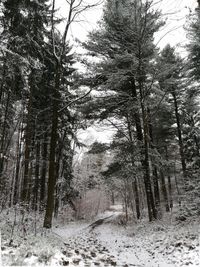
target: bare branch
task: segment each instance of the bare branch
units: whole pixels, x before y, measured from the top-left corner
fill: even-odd
[[[54,21],[55,5],[55,0],[51,0],[53,1],[52,4],[51,19],[51,35],[52,39],[53,53],[56,59],[58,60],[58,56],[56,55],[55,44],[55,32]]]
[[[179,27],[175,27],[166,32],[158,41],[156,44],[156,48],[160,42],[165,36],[174,31],[180,28],[182,28],[182,26],[177,26]]]
[[[70,106],[80,100],[81,100],[90,94],[90,92],[94,89],[90,89],[85,95],[81,96],[78,98],[72,101],[58,111],[61,112],[62,112],[62,111]]]
[[[79,2],[75,5],[76,0],[66,0],[66,1],[69,5],[69,10],[66,24],[62,40],[62,47],[60,53],[61,58],[64,55],[66,42],[68,33],[69,32],[69,28],[71,24],[71,23],[75,21],[76,17],[85,11],[92,8],[102,4],[103,2],[103,0],[100,0],[93,4],[81,5],[83,4],[83,0],[79,0]]]

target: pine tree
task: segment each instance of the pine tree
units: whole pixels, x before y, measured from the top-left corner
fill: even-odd
[[[184,99],[183,76],[182,72],[183,66],[183,62],[181,58],[175,55],[174,49],[168,45],[162,50],[159,60],[160,74],[159,81],[161,87],[171,99],[170,100],[173,104],[174,114],[176,122],[177,128],[177,135],[179,143],[179,149],[183,175],[185,178],[187,177],[186,158],[183,141],[183,133],[182,125],[183,123],[181,115],[181,106]]]
[[[106,116],[122,119],[128,115],[130,118],[132,132],[135,127],[137,132],[133,133],[141,149],[141,163],[144,173],[144,182],[146,190],[148,208],[150,221],[157,217],[157,213],[154,201],[150,176],[149,139],[148,116],[148,102],[153,74],[150,70],[154,69],[151,62],[155,55],[156,51],[153,41],[153,34],[159,29],[162,24],[159,18],[160,13],[151,11],[151,5],[148,1],[144,4],[140,1],[124,1],[123,3],[118,1],[107,1],[105,7],[103,20],[100,24],[99,30],[95,31],[90,34],[90,39],[84,46],[88,51],[89,55],[101,58],[100,63],[95,64],[93,68],[93,86],[99,90],[107,92],[105,97],[99,101],[99,110],[102,113],[101,118],[106,118]]]

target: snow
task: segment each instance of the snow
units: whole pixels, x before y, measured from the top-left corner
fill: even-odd
[[[38,232],[37,236],[30,235],[22,239],[17,238],[16,233],[12,244],[8,245],[8,241],[2,240],[2,259],[4,265],[33,266],[81,266],[85,267],[104,266],[118,266],[125,267],[129,266],[148,267],[195,267],[200,266],[200,247],[199,232],[200,219],[195,219],[184,222],[179,222],[175,220],[175,214],[166,214],[162,220],[156,222],[150,223],[145,220],[127,225],[119,225],[117,220],[118,216],[123,216],[122,205],[117,205],[112,207],[104,213],[97,216],[96,220],[105,219],[102,224],[98,225],[94,228],[90,227],[91,222],[82,221],[76,222],[71,222],[61,227],[58,225],[50,231],[42,232]]]
[[[176,223],[170,215],[167,215],[164,221],[152,222],[154,223],[143,222],[125,227],[114,224],[114,220],[108,220],[103,224],[95,228],[92,234],[85,225],[77,227],[76,235],[70,236],[70,232],[74,226],[56,230],[57,233],[62,233],[62,238],[66,239],[70,237],[69,243],[72,245],[75,241],[75,247],[79,246],[84,247],[89,243],[88,240],[92,240],[98,243],[98,247],[95,251],[95,246],[89,246],[90,251],[94,251],[98,255],[101,247],[104,247],[108,253],[106,256],[112,257],[114,264],[116,261],[117,266],[133,266],[156,267],[193,266],[200,266],[199,239],[199,222],[195,221],[194,223],[184,224]],[[110,210],[98,216],[97,219],[110,217],[115,218],[122,213],[120,205],[110,208]],[[97,256],[99,262],[99,266],[105,266],[100,263],[102,259]]]

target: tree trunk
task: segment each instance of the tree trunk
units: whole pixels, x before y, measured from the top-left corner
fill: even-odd
[[[132,186],[134,194],[135,201],[136,211],[137,219],[139,220],[141,216],[140,209],[140,203],[139,194],[138,185],[136,177],[135,176],[135,180],[132,184]]]
[[[34,209],[36,212],[38,205],[38,198],[39,184],[40,176],[39,178],[40,170],[40,140],[36,140],[36,157],[35,172],[35,176],[34,193],[34,198],[33,203]]]
[[[46,179],[47,170],[48,150],[48,135],[46,131],[44,134],[44,136],[42,148],[42,165],[41,169],[40,186],[40,207],[42,210],[44,203],[45,199]]]
[[[165,177],[163,171],[160,171],[161,181],[161,186],[164,199],[166,211],[169,212],[170,210],[169,206],[168,197],[166,186]]]
[[[154,165],[153,170],[153,176],[154,192],[155,204],[158,210],[160,210],[160,194],[158,180],[159,179],[158,176],[158,172],[156,167]]]
[[[56,191],[55,198],[54,214],[55,219],[56,218],[58,217],[59,206],[60,196],[60,184],[57,184],[56,187],[55,193]],[[61,152],[62,151],[59,151],[59,155],[56,163],[56,177],[59,177],[60,166]]]
[[[148,114],[144,105],[144,99],[142,89],[142,83],[140,80],[139,84],[140,94],[140,101],[142,113],[143,126],[144,134],[143,138],[144,140],[144,148],[143,146],[144,152],[144,161],[143,166],[145,174],[144,177],[144,181],[147,198],[147,203],[149,215],[149,221],[152,221],[153,219],[157,219],[157,211],[155,206],[153,194],[151,184],[150,172],[149,161],[150,161],[149,156],[149,141],[148,132],[149,134],[148,125]]]
[[[16,159],[15,176],[14,187],[13,204],[16,205],[18,203],[19,199],[19,187],[20,183],[19,178],[20,167],[21,157],[21,149],[22,143],[23,127],[22,122],[21,125],[19,129],[17,145],[16,150],[17,159]]]
[[[170,174],[170,170],[168,168],[167,173],[168,171],[168,177],[167,175],[168,181],[168,187],[169,197],[170,209],[174,208],[173,207],[173,203],[172,190],[171,178]],[[167,146],[165,149],[166,151],[166,158],[167,162],[169,161],[168,152]]]
[[[142,89],[142,85],[140,81],[139,83],[140,97],[140,103],[142,111],[142,115],[144,134],[143,136],[142,129],[140,118],[139,111],[138,109],[134,114],[135,123],[136,127],[136,132],[137,138],[139,142],[141,153],[141,164],[143,168],[144,172],[144,181],[147,200],[148,213],[149,217],[149,221],[153,221],[152,220],[157,218],[157,212],[155,207],[153,195],[151,186],[150,173],[149,164],[148,133],[148,127],[147,114],[145,114],[144,103],[143,105]],[[135,81],[133,81],[132,91],[132,95],[136,102],[138,101],[136,88]]]
[[[30,178],[29,172],[30,156],[31,148],[31,144],[33,135],[32,118],[33,120],[32,107],[32,100],[33,102],[32,96],[32,92],[34,89],[34,85],[35,81],[34,77],[34,73],[32,70],[32,74],[31,72],[29,82],[30,87],[30,91],[29,96],[27,111],[27,117],[25,135],[25,140],[24,144],[25,148],[24,157],[24,168],[23,181],[22,188],[21,199],[22,203],[29,202],[29,196],[30,198],[29,192],[30,182],[32,182],[28,179]]]
[[[179,148],[181,160],[183,175],[186,178],[187,175],[186,170],[187,172],[186,168],[186,164],[184,152],[184,148],[183,144],[182,133],[181,127],[180,118],[178,110],[178,105],[177,98],[175,93],[172,93],[172,94],[174,101],[175,114],[177,126],[177,131],[179,143]]]
[[[169,174],[168,176],[168,185],[169,199],[170,207],[171,211],[173,207],[173,203],[172,190],[171,177]]]
[[[29,123],[30,118],[28,118],[28,121],[26,129],[25,140],[25,144],[24,161],[24,172],[23,179],[22,190],[21,201],[24,202],[28,202],[28,198],[29,184],[30,183],[29,178],[29,169],[30,155],[31,137],[31,131]]]
[[[134,195],[135,205],[136,209],[136,213],[137,219],[140,219],[141,214],[140,211],[140,205],[139,192],[138,188],[137,179],[136,177],[133,177],[132,187]],[[129,136],[131,143],[132,146],[133,144],[133,138],[131,129],[131,125],[129,120],[129,116],[127,115],[128,128]],[[134,158],[133,154],[131,156],[132,166],[134,169]],[[134,151],[132,148],[132,153],[134,153]]]
[[[6,128],[8,116],[10,100],[11,93],[9,90],[7,97],[5,109],[4,118],[2,129],[1,145],[0,154],[0,178],[2,178],[4,167],[4,161],[5,153],[4,149],[5,145],[6,132]]]
[[[154,192],[155,204],[157,208],[157,211],[160,212],[160,195],[158,179],[159,179],[158,177],[158,173],[157,168],[154,163],[152,163],[153,173],[153,178]],[[151,113],[149,107],[147,113],[148,113],[149,123],[148,123],[150,139],[151,140],[150,145],[150,146],[153,151],[154,147],[153,132],[151,118]]]
[[[55,85],[53,97],[53,104],[52,125],[51,131],[50,146],[49,167],[48,187],[47,198],[46,210],[45,215],[44,222],[43,226],[46,228],[51,228],[52,226],[52,220],[54,208],[55,196],[56,174],[56,164],[55,160],[56,156],[57,138],[58,132],[57,134],[58,124],[58,101],[59,95],[58,93],[60,85],[60,66],[57,64],[56,70]]]

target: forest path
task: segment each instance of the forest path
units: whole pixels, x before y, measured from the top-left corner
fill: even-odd
[[[116,266],[123,267],[129,267],[133,266],[138,267],[175,267],[172,265],[165,264],[161,260],[161,265],[154,261],[154,256],[149,248],[148,252],[148,243],[145,239],[146,244],[144,245],[142,237],[135,239],[134,235],[125,227],[119,226],[117,219],[124,215],[121,205],[115,205],[110,207],[110,209],[97,216],[93,223],[88,224],[84,223],[73,222],[62,228],[54,229],[54,232],[61,238],[64,243],[64,249],[62,252],[67,258],[62,265],[70,266],[91,267],[97,266],[104,267]]]
[[[64,261],[64,265],[69,266],[82,266],[86,267],[101,266],[120,266],[129,267],[125,263],[122,265],[116,261],[115,257],[109,249],[100,242],[98,235],[94,230],[101,225],[108,222],[122,213],[122,207],[118,205],[110,210],[102,214],[98,215],[94,222],[90,224],[82,223],[71,223],[66,226],[67,227],[55,229],[52,231],[61,238],[64,243],[65,249],[61,252],[66,256],[67,260]]]
[[[62,228],[53,229],[55,233],[60,236],[64,244],[64,248],[61,252],[67,257],[62,265],[70,266],[91,267],[97,266],[104,267],[109,266],[129,267],[133,266],[138,267],[176,267],[189,266],[193,267],[200,266],[199,255],[199,240],[197,234],[197,230],[199,223],[189,225],[179,224],[171,224],[168,217],[164,218],[163,221],[158,221],[151,223],[144,221],[123,227],[118,224],[116,218],[121,217],[122,211],[120,207],[112,207],[111,209],[100,215],[96,219],[92,224],[74,222],[69,224]]]

